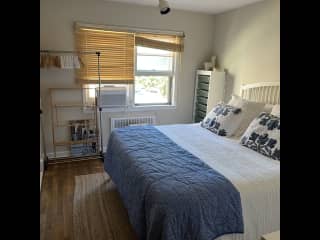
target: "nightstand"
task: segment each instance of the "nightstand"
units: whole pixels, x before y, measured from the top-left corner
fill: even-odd
[[[261,240],[280,240],[280,229],[279,231],[271,232],[273,233],[266,234],[261,237]]]

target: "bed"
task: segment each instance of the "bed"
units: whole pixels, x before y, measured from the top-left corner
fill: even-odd
[[[140,240],[180,240],[184,239],[255,240],[264,234],[275,231],[280,230],[280,162],[262,155],[239,144],[237,139],[223,137],[216,135],[201,127],[199,123],[193,124],[181,124],[157,126],[137,126],[114,130],[110,137],[104,163],[105,169],[115,183],[128,213],[129,219]],[[279,103],[279,91],[280,87],[278,83],[262,83],[241,86],[241,96],[246,99],[273,104]]]

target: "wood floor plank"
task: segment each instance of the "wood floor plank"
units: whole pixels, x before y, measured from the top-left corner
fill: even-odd
[[[77,240],[75,234],[75,230],[83,232],[82,239],[89,240],[137,240],[132,228],[129,222],[127,214],[116,188],[110,179],[104,172],[102,160],[96,159],[82,161],[49,165],[47,170],[44,172],[43,183],[40,196],[40,240]],[[74,211],[75,207],[74,204],[76,184],[76,179],[83,181],[87,177],[90,182],[90,174],[97,174],[103,178],[101,183],[101,178],[98,178],[101,184],[89,184],[85,181],[83,186],[88,185],[94,188],[93,192],[83,192],[79,195],[86,197],[79,206],[81,206],[79,224],[75,225],[74,217],[76,213]],[[109,179],[112,184],[108,184]],[[112,201],[112,207],[109,206]],[[107,176],[105,180],[103,176]]]

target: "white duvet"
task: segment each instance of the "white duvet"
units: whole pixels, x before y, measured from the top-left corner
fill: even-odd
[[[263,235],[280,229],[280,162],[264,156],[239,144],[237,140],[219,136],[202,127],[198,124],[180,124],[176,125],[169,125],[157,126],[156,128],[166,135],[180,146],[196,156],[229,179],[240,192],[241,198],[243,217],[245,229],[244,234],[230,234],[219,237],[218,240],[258,240]]]

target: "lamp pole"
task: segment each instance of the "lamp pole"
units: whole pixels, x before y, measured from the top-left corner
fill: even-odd
[[[99,121],[100,137],[100,151],[101,157],[103,154],[103,142],[102,125],[102,111],[100,95],[101,88],[101,84],[100,69],[100,52],[96,52],[98,59],[98,78],[99,82],[98,97],[98,103],[99,117]]]

